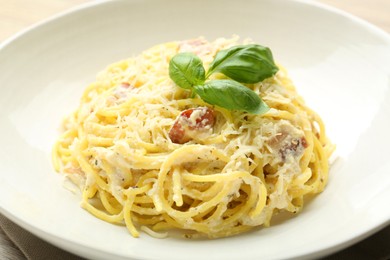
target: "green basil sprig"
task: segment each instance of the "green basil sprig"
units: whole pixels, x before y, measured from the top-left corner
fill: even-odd
[[[195,92],[206,102],[210,104],[216,105],[231,110],[243,110],[255,114],[262,114],[268,111],[270,109],[261,99],[255,92],[248,88],[235,81],[231,80],[211,80],[202,85],[198,85],[194,86]]]
[[[192,53],[179,53],[173,57],[170,61],[169,68],[169,75],[172,80],[179,86],[186,89],[192,89],[193,85],[203,84],[205,81],[205,70],[202,62],[199,57]]]
[[[256,83],[272,76],[278,71],[278,67],[275,65],[272,54],[269,48],[255,44],[251,44],[249,45],[234,46],[228,49],[219,51],[215,57],[214,61],[210,65],[207,75],[208,76],[215,72],[221,72],[230,78],[242,83]]]
[[[169,65],[169,74],[172,80],[180,87],[191,90],[200,96],[205,102],[231,110],[240,110],[255,114],[262,114],[268,111],[269,108],[256,93],[247,87],[239,83],[257,83],[275,74],[279,70],[274,62],[270,49],[256,44],[234,46],[228,49],[219,51],[210,65],[208,72],[206,73],[200,58],[192,53],[179,53],[172,58]],[[231,79],[205,81],[215,72],[219,72],[224,74]]]

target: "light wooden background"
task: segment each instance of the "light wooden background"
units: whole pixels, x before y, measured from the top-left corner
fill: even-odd
[[[1,41],[28,26],[51,16],[55,14],[80,4],[88,2],[93,0],[0,0],[0,41]],[[328,4],[351,13],[364,19],[374,24],[390,33],[390,0],[312,0]]]

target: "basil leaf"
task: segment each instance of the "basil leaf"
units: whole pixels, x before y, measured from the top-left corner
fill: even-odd
[[[231,80],[211,80],[202,85],[198,85],[194,86],[195,92],[206,102],[210,104],[215,105],[231,110],[241,110],[246,111],[253,114],[262,114],[268,111],[269,108],[261,99],[255,92],[248,88],[235,81]]]
[[[205,80],[205,71],[201,59],[193,53],[179,53],[174,56],[170,61],[169,66],[169,75],[172,80],[180,87],[187,89],[191,89],[194,85],[203,84]]]
[[[278,67],[275,65],[271,51],[269,48],[256,44],[251,44],[247,45],[241,45],[232,47],[228,49],[219,51],[216,55],[215,58],[211,64],[207,75],[207,79],[213,72],[221,72],[230,78],[243,83],[256,83],[274,75],[278,71]]]

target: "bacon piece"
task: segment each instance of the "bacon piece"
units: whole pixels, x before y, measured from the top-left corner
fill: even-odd
[[[285,161],[288,154],[291,154],[296,157],[301,155],[304,149],[308,147],[307,141],[306,141],[305,137],[301,137],[300,139],[295,138],[290,141],[292,142],[286,143],[279,149],[279,154],[280,154],[283,161]]]
[[[185,41],[181,42],[179,45],[179,52],[192,52],[199,56],[205,55],[210,53],[211,49],[210,46],[207,41],[201,38],[195,38],[197,39],[192,39]]]
[[[185,131],[182,126],[181,124],[180,124],[176,121],[172,127],[169,132],[169,137],[173,143],[177,143],[182,144],[189,141],[191,139],[185,136]]]
[[[291,155],[296,158],[298,158],[302,155],[304,151],[308,146],[307,141],[304,136],[300,136],[293,133],[292,129],[284,127],[286,128],[284,129],[269,140],[268,139],[268,144],[273,150],[278,152],[279,158],[284,162],[286,161],[287,157]]]
[[[121,87],[125,88],[129,88],[131,86],[130,83],[126,82],[122,82],[121,85]]]
[[[124,101],[123,100],[127,99],[128,94],[135,89],[130,83],[126,82],[123,82],[117,86],[113,91],[113,95],[116,100],[114,101],[120,100]]]
[[[173,143],[183,144],[193,139],[198,139],[198,137],[202,136],[206,133],[211,130],[215,122],[214,111],[207,107],[199,107],[197,108],[193,108],[182,111],[176,120],[169,132],[169,137]]]

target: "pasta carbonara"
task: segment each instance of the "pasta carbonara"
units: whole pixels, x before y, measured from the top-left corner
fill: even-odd
[[[318,193],[323,190],[328,178],[328,160],[334,148],[327,138],[321,118],[307,106],[297,93],[285,70],[280,66],[276,75],[259,83],[246,85],[259,95],[270,108],[265,114],[255,115],[240,111],[232,111],[206,103],[201,99],[176,86],[168,75],[169,60],[178,52],[192,52],[199,56],[207,68],[217,52],[238,44],[238,38],[227,39],[221,38],[211,42],[200,38],[190,40],[161,44],[143,52],[139,56],[127,59],[111,65],[97,76],[97,81],[89,85],[82,96],[79,108],[64,120],[64,131],[53,148],[53,162],[56,170],[67,175],[82,191],[82,207],[95,216],[105,221],[118,224],[124,224],[134,237],[139,237],[139,229],[157,237],[165,237],[168,230],[182,229],[186,237],[205,236],[212,238],[230,236],[247,231],[258,226],[269,226],[274,215],[281,211],[297,213],[302,209],[305,195]]]

